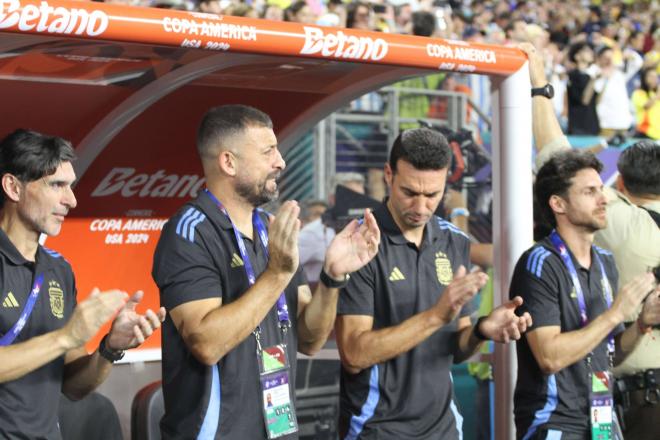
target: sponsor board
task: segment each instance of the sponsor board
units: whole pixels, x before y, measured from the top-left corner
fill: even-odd
[[[187,175],[167,174],[163,168],[152,174],[137,173],[135,168],[125,167],[116,167],[111,169],[91,193],[91,197],[105,197],[116,195],[126,198],[134,197],[145,198],[195,198],[205,183],[205,179],[201,176],[194,174]]]
[[[279,23],[240,17],[234,17],[147,8],[135,8],[112,4],[49,0],[0,0],[0,31],[21,32],[110,41],[114,44],[141,44],[221,51],[230,51],[291,56],[309,55],[331,59],[364,61],[422,68],[484,73],[509,74],[518,70],[525,60],[524,54],[518,49],[472,44],[454,40],[431,40],[419,37],[327,28],[295,23]]]
[[[168,33],[182,34],[227,39],[232,40],[253,41],[257,41],[257,29],[255,26],[226,23],[221,21],[201,21],[193,19],[174,17],[165,17],[162,22],[163,30]]]
[[[28,4],[22,6],[20,0],[0,0],[0,30],[16,27],[22,32],[34,31],[42,33],[61,34],[95,37],[104,33],[108,29],[109,19],[107,14],[101,10],[90,11],[80,8],[53,7],[46,1],[42,1],[39,6]]]
[[[148,233],[152,231],[160,232],[167,221],[163,219],[141,218],[121,219],[123,218],[99,218],[91,220],[89,227],[89,231],[93,233],[101,233],[105,234],[104,243],[107,245],[132,245],[147,244],[152,236]]]
[[[102,291],[117,288],[125,291],[130,295],[139,290],[144,291],[144,297],[138,308],[143,313],[148,309],[156,311],[160,305],[158,289],[151,278],[153,255],[161,230],[168,219],[160,217],[128,218],[124,217],[94,217],[88,218],[72,217],[66,219],[58,236],[46,238],[45,246],[62,254],[75,270],[78,302],[83,301],[96,286]],[[90,352],[96,349],[101,337],[110,330],[108,322],[86,346]],[[141,349],[156,348],[160,346],[160,337],[158,331],[142,345]]]
[[[440,69],[447,70],[472,71],[476,70],[476,67],[463,64],[453,63],[449,61],[493,64],[497,64],[497,57],[494,50],[462,46],[456,47],[440,44],[432,44],[430,43],[426,45],[427,55],[434,58],[440,58],[448,60],[440,65]]]
[[[300,53],[304,55],[317,54],[327,57],[346,59],[357,59],[377,61],[382,60],[388,53],[389,47],[388,43],[382,38],[373,38],[360,36],[348,35],[341,31],[331,32],[325,32],[319,28],[307,26],[303,26],[305,34],[305,41]]]

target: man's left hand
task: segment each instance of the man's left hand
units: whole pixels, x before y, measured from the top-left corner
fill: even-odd
[[[523,299],[518,295],[514,299],[494,309],[487,318],[481,321],[480,326],[481,333],[490,339],[496,342],[508,343],[512,340],[518,340],[528,327],[532,325],[532,319],[530,314],[526,312],[521,316],[516,316],[515,309],[522,305]]]
[[[326,251],[324,269],[329,276],[335,279],[340,279],[366,265],[377,254],[380,241],[380,231],[374,216],[368,208],[360,225],[356,219],[350,223],[338,234],[334,238]]]
[[[162,306],[156,314],[150,308],[143,316],[136,312],[136,307],[141,301],[144,295],[143,291],[137,291],[127,302],[121,310],[113,322],[107,341],[107,348],[114,351],[131,349],[136,347],[143,343],[161,324],[164,321],[166,313]]]

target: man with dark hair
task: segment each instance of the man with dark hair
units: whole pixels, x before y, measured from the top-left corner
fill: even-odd
[[[58,422],[58,409],[61,392],[73,399],[80,399],[101,383],[109,373],[112,363],[123,356],[123,350],[136,347],[157,328],[164,317],[164,309],[157,314],[150,310],[143,316],[137,314],[134,309],[144,295],[139,291],[130,298],[124,291],[114,290],[101,293],[96,287],[88,298],[77,305],[75,279],[69,263],[58,253],[39,245],[40,234],[57,235],[67,214],[77,203],[71,187],[76,178],[71,162],[76,158],[71,144],[63,139],[26,130],[16,130],[0,141],[0,176],[2,187],[0,214],[0,250],[2,306],[0,312],[0,438],[61,438]],[[118,313],[109,334],[103,338],[98,350],[88,355],[84,344],[95,335],[102,325]]]
[[[638,275],[660,266],[660,144],[649,141],[640,141],[624,150],[619,158],[617,166],[619,173],[616,183],[616,190],[607,188],[607,228],[596,232],[594,243],[608,249],[614,254],[620,275],[619,286],[623,285]],[[660,329],[643,325],[640,319],[640,310],[636,310],[624,319],[627,325],[641,324],[645,334],[642,340],[614,371],[617,378],[617,408],[623,416],[624,432],[627,438],[643,440],[655,439],[660,429]]]
[[[618,160],[617,166],[619,174],[616,180],[616,190],[608,188],[606,194],[608,201],[608,226],[595,234],[595,243],[612,251],[615,255],[620,275],[620,285],[624,284],[638,274],[660,265],[660,229],[658,229],[658,216],[660,216],[660,144],[650,141],[639,141],[623,151]],[[660,367],[659,361],[656,367]]]
[[[462,437],[462,419],[454,403],[450,370],[452,362],[461,362],[477,351],[483,341],[489,339],[504,342],[518,338],[531,322],[528,314],[518,318],[513,311],[522,303],[517,297],[471,325],[469,301],[488,280],[484,272],[469,272],[469,239],[461,230],[434,214],[444,192],[451,152],[444,135],[432,130],[421,128],[402,132],[394,142],[384,173],[390,196],[374,213],[383,236],[377,257],[352,276],[340,297],[336,327],[336,336],[342,362],[339,427],[342,438],[417,439],[457,439]]]
[[[600,130],[596,108],[597,95],[594,90],[594,86],[597,79],[597,73],[593,64],[594,56],[592,47],[586,42],[579,42],[572,45],[569,50],[569,60],[575,64],[575,68],[568,72],[567,94],[568,104],[568,133],[579,135],[597,135]]]
[[[412,29],[413,35],[420,36],[430,37],[434,34],[436,27],[436,17],[431,13],[427,11],[415,11],[412,15]]]
[[[660,295],[660,288],[654,288],[653,275],[645,274],[635,279],[617,291],[618,277],[614,259],[609,251],[593,246],[593,234],[606,226],[606,199],[599,173],[603,166],[592,153],[570,150],[554,154],[538,171],[535,184],[535,195],[546,221],[555,228],[552,233],[523,254],[516,266],[510,288],[510,297],[523,296],[524,303],[521,309],[530,313],[535,324],[518,343],[518,377],[514,399],[514,410],[518,440],[557,438],[576,440],[591,438],[591,433],[611,435],[614,440],[618,431],[612,412],[611,373],[613,366],[632,350],[642,334],[639,326],[633,326],[624,331],[622,323],[625,317],[635,310],[650,291],[655,296]],[[660,324],[660,302],[647,303],[642,318],[643,325]],[[595,408],[600,414],[600,421],[590,420]]]
[[[621,154],[618,165],[620,174],[617,180],[617,190],[607,187],[603,189],[607,202],[607,226],[594,232],[594,243],[613,252],[620,275],[618,285],[620,289],[636,277],[660,265],[660,230],[652,215],[660,212],[658,183],[660,179],[660,145],[647,141],[642,141],[628,148]],[[660,427],[660,404],[656,402],[660,372],[660,329],[650,327],[641,321],[639,307],[630,315],[625,317],[626,324],[640,328],[644,335],[614,370],[617,380],[615,396],[619,417],[623,411],[625,417],[620,417],[626,437],[642,440],[655,440]],[[536,160],[538,167],[559,151],[569,150],[571,147],[563,133],[553,112],[551,102],[543,96],[537,94],[533,99],[533,123],[534,139],[539,150]],[[524,45],[520,48],[528,54],[532,87],[542,87],[547,83],[542,60],[531,45]],[[644,304],[650,307],[659,300],[657,296],[649,295]]]
[[[369,30],[373,30],[373,12],[371,4],[361,1],[356,1],[348,4],[346,20],[346,27],[350,29]]]
[[[319,285],[314,296],[306,284],[298,260],[299,207],[295,201],[286,201],[274,217],[260,210],[259,206],[278,197],[277,179],[285,167],[269,117],[259,110],[244,105],[225,105],[210,110],[203,119],[198,134],[198,148],[208,187],[172,217],[163,230],[154,256],[153,277],[160,289],[161,301],[170,314],[163,326],[163,389],[166,411],[161,423],[162,438],[246,439],[298,438],[293,396],[295,385],[296,350],[311,355],[321,348],[333,326],[339,287],[344,285],[349,274],[366,264],[378,252],[379,232],[372,214],[367,212],[361,224],[356,219],[334,238],[327,250]],[[273,406],[263,404],[270,392]]]

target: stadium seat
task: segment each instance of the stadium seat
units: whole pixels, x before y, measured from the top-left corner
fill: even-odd
[[[164,413],[164,405],[161,381],[156,381],[144,387],[138,392],[133,400],[131,411],[131,438],[134,440],[158,440],[161,438],[160,433],[159,423]]]

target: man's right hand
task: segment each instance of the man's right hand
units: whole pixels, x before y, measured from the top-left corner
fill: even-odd
[[[71,318],[61,330],[67,349],[74,349],[82,346],[98,332],[101,326],[115,316],[126,303],[128,299],[128,293],[118,290],[112,290],[104,292],[100,292],[98,288],[94,288],[88,298],[83,301],[78,303]]]
[[[296,201],[287,201],[279,209],[275,217],[271,217],[268,234],[269,238],[269,258],[268,267],[277,273],[287,275],[293,275],[297,269],[299,264],[298,245],[298,236],[300,229],[301,223],[298,218],[300,209]]]
[[[459,314],[463,306],[469,302],[476,294],[488,281],[488,275],[482,271],[472,272],[468,274],[465,267],[461,265],[454,275],[452,282],[447,287],[438,300],[433,309],[439,319],[446,325],[455,319]]]
[[[622,322],[632,316],[636,314],[640,305],[645,298],[654,288],[654,277],[652,273],[645,273],[634,278],[621,288],[613,302],[611,309],[615,315],[618,322]]]
[[[527,54],[529,65],[530,81],[533,88],[537,88],[545,86],[549,82],[546,77],[545,72],[544,60],[533,45],[526,42],[518,44],[518,48]]]

